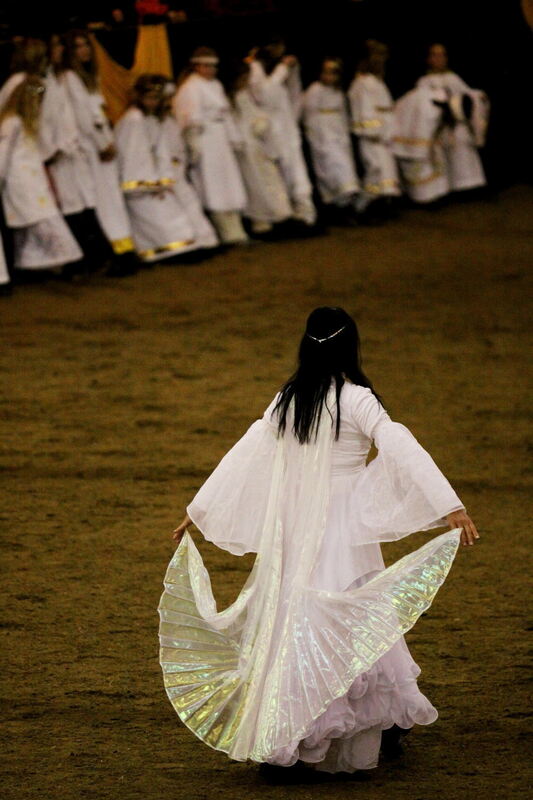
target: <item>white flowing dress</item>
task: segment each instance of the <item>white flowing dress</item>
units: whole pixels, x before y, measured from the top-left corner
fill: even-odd
[[[14,247],[14,266],[20,269],[39,269],[60,266],[80,260],[83,254],[67,225],[54,199],[44,167],[37,140],[25,130],[20,117],[12,115],[4,119],[0,126],[0,180],[2,187],[1,197],[7,226],[13,229]]]
[[[442,138],[445,133],[442,123],[442,109],[436,103],[447,101],[447,97],[444,91],[423,86],[414,89],[399,98],[394,107],[394,124],[393,151],[398,160],[404,186],[407,194],[415,203],[425,203],[432,202],[448,194],[450,187]]]
[[[445,515],[464,506],[433,461],[404,426],[392,421],[369,390],[346,382],[341,391],[341,423],[339,440],[335,441],[330,414],[324,409],[315,443],[300,445],[290,430],[278,437],[273,403],[223,459],[186,510],[207,539],[234,554],[259,553],[251,573],[235,604],[218,613],[206,569],[190,536],[186,533],[169,566],[160,603],[160,657],[167,694],[182,721],[204,742],[236,759],[291,766],[299,759],[331,773],[376,767],[382,730],[397,724],[403,728],[434,722],[438,713],[417,687],[418,670],[402,637],[431,604],[451,565],[459,543],[460,530],[445,532],[385,570],[378,542],[396,540],[411,532],[445,525]],[[365,465],[372,438],[380,451],[376,459]],[[329,393],[328,405],[335,418],[334,393]]]
[[[393,132],[393,100],[386,84],[378,77],[372,74],[357,74],[347,91],[352,120],[352,129],[359,139],[360,154],[364,169],[363,193],[360,198],[362,206],[379,196],[395,196],[400,194],[398,171],[391,144]]]
[[[488,101],[484,93],[470,88],[457,74],[451,71],[439,73],[429,73],[418,80],[417,87],[444,91],[452,102],[460,99],[465,95],[471,96],[474,106],[474,114],[470,124],[465,120],[457,120],[454,128],[446,128],[441,138],[446,159],[448,178],[452,192],[478,188],[487,184],[480,156],[477,148],[483,146],[488,122]]]
[[[305,133],[310,146],[312,161],[317,181],[317,188],[324,203],[337,203],[341,205],[348,202],[360,189],[358,178],[356,172],[350,134],[350,122],[348,114],[346,97],[341,89],[325,85],[318,81],[310,85],[303,95],[302,110],[302,117]]]
[[[131,107],[119,120],[114,131],[118,157],[118,165],[122,189],[126,199],[134,240],[139,258],[146,262],[153,262],[195,249],[194,229],[186,210],[179,202],[172,190],[175,181],[170,169],[170,159],[167,153],[162,123],[154,116],[145,115],[139,108]]]

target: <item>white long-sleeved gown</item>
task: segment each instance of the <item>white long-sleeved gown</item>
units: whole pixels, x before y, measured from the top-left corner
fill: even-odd
[[[169,565],[160,606],[160,656],[167,694],[183,722],[206,743],[235,759],[289,765],[300,759],[328,772],[349,771],[377,766],[382,731],[395,723],[404,728],[434,722],[438,712],[416,686],[417,668],[402,637],[429,606],[450,567],[459,542],[460,530],[443,533],[385,570],[378,542],[397,539],[413,531],[443,526],[445,515],[464,506],[433,461],[404,426],[391,421],[370,390],[346,383],[341,392],[341,428],[337,442],[329,413],[323,412],[316,442],[301,446],[290,430],[278,438],[273,403],[223,459],[188,507],[188,513],[207,539],[234,554],[259,553],[251,573],[235,604],[218,613],[206,570],[190,536],[186,534]],[[373,438],[380,452],[367,467],[366,458]],[[327,401],[335,417],[334,394]]]

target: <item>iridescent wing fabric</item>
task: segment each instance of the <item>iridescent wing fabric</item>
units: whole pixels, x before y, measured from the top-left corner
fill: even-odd
[[[336,593],[305,588],[288,594],[261,591],[261,565],[257,564],[237,601],[225,611],[217,613],[208,574],[191,538],[187,533],[169,564],[160,605],[160,658],[167,695],[181,720],[204,742],[238,760],[268,761],[276,751],[305,737],[314,721],[334,699],[346,693],[356,677],[369,669],[400,638],[430,606],[450,568],[459,544],[459,529],[438,536],[391,566],[359,589]]]

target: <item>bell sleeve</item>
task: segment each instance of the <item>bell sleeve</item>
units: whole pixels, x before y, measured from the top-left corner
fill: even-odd
[[[276,423],[272,421],[272,413],[277,397],[271,404],[261,419],[254,422],[245,434],[227,453],[187,507],[187,513],[206,539],[221,548],[239,556],[248,553],[257,552],[263,530],[273,471],[274,458],[278,442]]]
[[[362,389],[360,398],[353,409],[354,419],[366,435],[373,440],[378,450],[378,455],[365,469],[357,483],[351,499],[351,520],[357,545],[377,542],[397,540],[416,531],[427,530],[447,525],[446,517],[449,513],[465,508],[446,478],[429,455],[405,426],[392,420],[369,389]]]

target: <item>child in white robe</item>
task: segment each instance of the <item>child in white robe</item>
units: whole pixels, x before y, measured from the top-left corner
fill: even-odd
[[[84,272],[89,273],[107,263],[111,264],[110,274],[118,273],[113,251],[102,230],[95,212],[96,196],[90,153],[84,145],[78,128],[66,85],[64,66],[64,45],[60,37],[55,34],[50,37],[49,47],[50,65],[44,80],[45,90],[39,126],[39,143],[54,189],[58,204],[70,229],[85,254],[85,259],[69,269],[68,273]]]
[[[232,117],[229,101],[220,82],[216,77],[219,58],[211,48],[201,47],[195,50],[173,100],[173,110],[186,144],[192,182],[201,199],[204,208],[208,211],[223,244],[244,244],[249,240],[242,224],[241,215],[246,206],[247,198],[238,163],[237,154],[242,148],[242,142]]]
[[[249,88],[250,65],[246,63],[241,63],[229,89],[229,95],[232,101],[235,120],[243,141],[243,148],[239,161],[246,188],[248,200],[245,215],[250,219],[252,233],[259,235],[271,233],[274,225],[290,219],[293,213],[290,201],[279,166],[280,157],[272,131],[272,124],[268,115],[256,102]]]
[[[397,158],[406,193],[413,202],[423,204],[435,202],[449,193],[450,188],[443,145],[441,139],[444,128],[443,119],[446,96],[442,90],[433,90],[428,87],[420,87],[412,90],[403,96],[395,103],[394,116],[393,151]]]
[[[358,138],[361,159],[364,169],[363,192],[359,195],[358,206],[360,210],[364,210],[376,200],[382,198],[389,200],[400,195],[398,170],[392,148],[393,122],[393,100],[383,78],[389,49],[383,44],[373,40],[365,42],[366,56],[360,63],[356,75],[349,88],[348,93],[352,123],[352,130]]]
[[[459,76],[448,68],[448,55],[444,45],[435,42],[429,49],[427,62],[429,69],[428,73],[417,81],[417,86],[445,92],[454,118],[453,124],[446,126],[441,137],[446,163],[447,173],[451,191],[463,191],[486,186],[486,180],[478,148],[484,146],[489,110],[488,101],[484,93],[470,88]],[[469,118],[465,115],[462,101],[464,97],[469,98],[473,106],[474,114]]]
[[[96,196],[96,212],[100,224],[115,253],[115,271],[118,276],[135,272],[137,264],[129,219],[124,198],[121,192],[113,133],[105,112],[105,103],[99,87],[95,58],[90,40],[85,32],[73,30],[66,35],[66,62],[69,68],[65,72],[63,78],[74,114],[83,149],[89,155]]]
[[[61,266],[82,259],[83,254],[65,222],[55,202],[43,164],[38,142],[38,120],[44,89],[42,82],[34,77],[28,77],[21,82],[10,95],[0,115],[0,179],[2,186],[2,201],[7,226],[13,230],[14,266],[19,269],[33,270]]]
[[[299,760],[323,772],[349,772],[377,767],[380,751],[398,754],[400,737],[416,724],[431,725],[439,714],[416,684],[420,670],[411,655],[403,636],[430,606],[453,561],[459,544],[472,545],[480,536],[456,493],[429,455],[404,426],[391,420],[360,367],[358,329],[350,316],[340,308],[319,308],[311,313],[300,345],[298,369],[265,411],[221,461],[193,499],[173,537],[180,545],[169,565],[160,604],[160,658],[167,695],[180,718],[203,742],[237,760],[291,766]],[[252,572],[235,602],[218,613],[203,560],[186,530],[193,522],[209,541],[235,555],[258,553]],[[385,569],[379,543],[447,525],[451,528]],[[379,454],[367,467],[366,460],[373,439]]]
[[[355,201],[360,188],[355,166],[350,131],[350,120],[348,115],[346,98],[341,86],[342,66],[338,59],[325,59],[322,65],[320,79],[309,86],[303,95],[302,110],[302,118],[305,134],[310,147],[312,162],[317,182],[317,187],[322,201],[325,205],[339,209],[355,208]]]
[[[276,40],[254,52],[250,58],[250,89],[258,105],[266,111],[271,121],[271,132],[288,194],[291,200],[293,217],[308,226],[315,225],[317,216],[312,197],[312,187],[302,150],[302,141],[299,125],[299,120],[301,109],[301,86],[298,61],[294,55],[286,55],[284,42]]]
[[[193,229],[195,245],[200,250],[212,250],[219,246],[219,240],[215,230],[204,212],[197,192],[187,177],[188,164],[186,147],[178,124],[172,110],[172,99],[176,90],[176,84],[161,76],[163,88],[158,114],[160,132],[159,137],[160,146],[158,150],[158,155],[161,165],[164,159],[168,164],[164,169],[173,179],[170,189],[177,199],[181,207],[186,210],[188,218]]]
[[[175,180],[170,171],[170,159],[166,151],[166,143],[159,113],[162,101],[164,83],[159,76],[147,74],[139,77],[135,84],[133,104],[117,123],[115,130],[121,184],[128,206],[137,253],[143,261],[151,262],[171,257],[197,248],[193,227],[187,213],[171,190]]]

